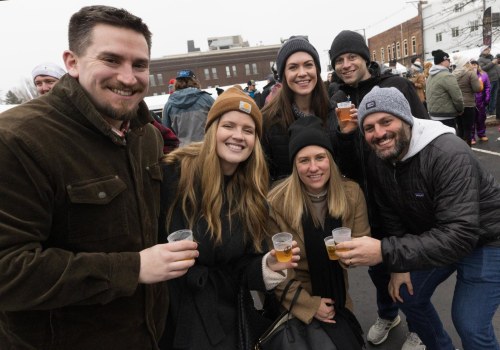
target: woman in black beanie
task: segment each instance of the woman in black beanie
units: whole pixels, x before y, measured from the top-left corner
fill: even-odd
[[[324,242],[324,238],[331,235],[333,229],[342,226],[351,228],[353,238],[370,234],[366,205],[362,191],[355,182],[342,177],[333,159],[333,150],[329,137],[322,126],[321,120],[313,115],[296,120],[290,127],[289,155],[293,165],[292,174],[275,186],[268,195],[272,216],[277,226],[276,232],[290,232],[299,245],[301,258],[294,270],[288,272],[287,280],[279,284],[275,291],[278,298],[284,293],[284,289],[290,279],[294,279],[284,298],[283,306],[288,309],[298,287],[303,287],[292,311],[295,317],[310,327],[320,327],[324,330],[322,349],[360,350],[364,342],[361,327],[352,312],[352,302],[347,291],[347,267],[340,264],[338,260],[330,260]],[[335,347],[329,346],[325,343],[334,343]],[[330,338],[331,342],[324,340]]]
[[[325,86],[320,76],[321,70],[319,56],[317,51],[305,36],[292,36],[283,45],[279,51],[276,60],[278,77],[283,85],[277,96],[270,101],[262,110],[264,126],[264,132],[262,143],[268,162],[271,181],[276,181],[289,175],[292,171],[292,166],[288,154],[288,145],[289,141],[287,129],[293,122],[303,117],[312,115],[320,117],[324,129],[328,130],[331,141],[335,148],[339,147],[338,136],[340,132],[338,120],[334,109],[330,104]],[[356,128],[356,123],[346,123],[351,125],[341,125],[343,132],[349,132]],[[349,158],[349,150],[336,153]],[[344,163],[337,159],[342,170]]]

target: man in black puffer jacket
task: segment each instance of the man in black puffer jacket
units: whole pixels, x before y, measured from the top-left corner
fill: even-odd
[[[499,349],[492,325],[492,318],[500,303],[500,191],[500,184],[486,171],[465,142],[454,135],[453,130],[439,122],[416,119],[412,115],[407,101],[399,91],[393,88],[374,88],[362,101],[358,111],[360,127],[367,143],[377,155],[370,160],[371,170],[374,174],[377,201],[387,237],[381,239],[357,239],[337,248],[351,249],[344,254],[338,253],[344,263],[356,266],[383,263],[392,271],[389,289],[392,298],[399,301],[399,305],[428,349],[455,349],[430,301],[435,288],[456,270],[457,277],[452,306],[452,317],[464,349]]]
[[[339,90],[329,99],[335,107],[337,103],[350,99],[357,109],[364,96],[376,86],[385,87],[394,87],[401,91],[408,101],[413,115],[418,118],[429,119],[428,114],[413,85],[408,79],[392,74],[390,69],[382,69],[378,63],[370,61],[370,53],[363,37],[358,33],[348,30],[344,30],[337,35],[332,43],[330,51],[331,64],[339,81]],[[343,162],[344,174],[357,182],[363,190],[367,203],[372,237],[383,238],[383,233],[380,228],[381,221],[374,202],[373,191],[368,169],[368,160],[372,151],[366,144],[357,127],[354,132],[348,135],[343,134],[340,140],[345,146],[349,145],[355,149],[350,153],[355,155],[354,159],[349,153],[349,167]],[[390,330],[399,324],[400,320],[397,306],[390,297],[387,291],[387,287],[390,277],[385,265],[370,266],[369,274],[377,290],[378,319],[370,329],[367,335],[367,340],[377,346],[386,340]],[[411,323],[408,325],[410,333],[403,347],[414,349],[411,344],[420,344],[418,338],[412,331]],[[356,111],[352,116],[356,122]]]

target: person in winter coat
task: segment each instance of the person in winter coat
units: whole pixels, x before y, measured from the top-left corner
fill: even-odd
[[[490,99],[491,86],[489,80],[487,73],[482,70],[478,63],[478,61],[472,60],[471,63],[477,70],[477,74],[482,83],[483,89],[475,94],[476,108],[475,121],[472,128],[471,139],[471,143],[472,145],[476,144],[476,133],[478,140],[483,141],[483,142],[488,141],[488,137],[486,135],[486,127],[485,122],[487,117],[486,112]]]
[[[199,141],[203,139],[206,120],[208,112],[214,101],[210,94],[200,89],[201,86],[193,71],[189,70],[180,70],[177,75],[175,85],[175,90],[170,96],[164,107],[162,117],[162,123],[176,134],[180,142],[180,147],[184,146],[192,142]]]
[[[344,30],[334,38],[330,50],[331,65],[339,79],[339,91],[330,98],[333,105],[349,98],[354,107],[351,116],[356,126],[352,132],[340,135],[340,144],[347,146],[354,150],[349,159],[350,167],[346,168],[344,164],[338,163],[341,169],[346,176],[356,181],[361,187],[367,201],[371,233],[374,237],[381,238],[386,234],[381,230],[381,220],[372,193],[374,189],[371,182],[368,161],[372,152],[366,143],[357,126],[357,111],[364,96],[376,86],[395,87],[402,92],[410,105],[412,112],[416,117],[425,119],[429,116],[417,94],[412,82],[405,78],[394,75],[388,70],[382,71],[378,62],[370,62],[370,53],[363,36],[354,31]],[[384,265],[378,265],[369,268],[369,275],[377,290],[378,318],[367,334],[367,340],[376,345],[383,343],[387,338],[390,330],[400,323],[400,318],[397,305],[393,302],[387,291],[387,287],[390,277]],[[411,324],[408,324],[409,333],[403,347],[421,348],[418,336],[412,331]]]
[[[336,260],[330,260],[323,240],[332,234],[333,229],[342,226],[351,228],[353,238],[370,234],[366,205],[362,191],[355,182],[342,177],[333,159],[334,151],[329,138],[323,127],[320,119],[314,116],[308,116],[299,119],[290,126],[289,154],[293,162],[293,173],[275,186],[268,195],[272,216],[281,231],[290,232],[299,245],[301,258],[297,267],[288,272],[287,280],[276,287],[276,295],[280,299],[288,282],[294,279],[284,299],[284,306],[288,309],[299,285],[303,287],[292,310],[293,315],[308,325],[314,322],[321,326],[339,350],[361,349],[364,342],[361,328],[353,313],[353,305],[348,293],[347,269]],[[331,349],[324,343],[324,349]]]
[[[367,142],[376,154],[371,163],[377,185],[377,200],[388,236],[381,240],[365,237],[337,245],[349,251],[338,253],[344,263],[356,266],[377,264],[382,261],[392,273],[390,288],[391,296],[400,302],[401,309],[410,317],[409,310],[415,315],[413,326],[429,350],[442,349],[455,349],[430,301],[434,289],[456,270],[457,278],[453,297],[452,312],[453,323],[461,339],[464,350],[499,349],[499,344],[495,336],[492,320],[500,302],[500,220],[500,185],[484,168],[467,145],[453,134],[453,130],[434,121],[419,120],[413,117],[409,106],[401,93],[393,88],[377,88],[365,97],[359,110],[360,126]]]
[[[457,80],[458,84],[463,96],[464,110],[460,116],[456,118],[457,130],[457,135],[463,139],[470,147],[471,143],[472,131],[476,113],[476,105],[475,94],[482,90],[481,82],[478,77],[476,69],[474,68],[466,58],[460,55],[454,55],[453,59],[456,66],[453,74]]]
[[[488,106],[487,111],[489,115],[494,115],[496,107],[496,103],[498,96],[499,87],[500,81],[500,72],[499,65],[500,59],[495,57],[491,53],[491,46],[485,45],[480,48],[480,55],[478,61],[479,65],[483,71],[485,71],[488,75],[491,87],[490,92],[491,97]],[[500,115],[500,111],[495,112]],[[500,119],[498,116],[497,119]]]
[[[326,89],[320,75],[321,71],[319,56],[316,50],[304,36],[293,36],[281,46],[276,59],[276,63],[279,80],[281,86],[276,95],[262,110],[264,121],[264,133],[262,144],[268,163],[271,181],[277,181],[290,175],[292,171],[292,163],[289,157],[288,150],[289,135],[287,131],[289,126],[296,120],[309,115],[317,116],[322,120],[324,128],[328,131],[335,149],[339,149],[336,153],[336,161],[340,165],[342,173],[345,173],[350,165],[352,151],[347,149],[340,151],[340,133],[351,132],[357,128],[356,123],[347,123],[339,124],[335,110],[328,100]]]
[[[200,253],[194,265],[186,275],[169,283],[170,303],[166,328],[160,345],[161,349],[232,350],[239,349],[240,339],[238,326],[237,295],[241,285],[247,290],[269,291],[286,278],[286,269],[297,267],[299,248],[292,248],[292,261],[283,264],[277,261],[274,250],[265,255],[270,219],[266,196],[268,188],[268,177],[266,164],[260,143],[262,132],[262,117],[259,109],[252,98],[245,94],[238,85],[228,89],[219,96],[208,114],[204,141],[191,144],[166,155],[162,189],[160,213],[160,241],[164,241],[168,233],[187,228],[192,230]]]
[[[159,132],[151,123],[152,119],[144,99],[148,88],[151,34],[146,24],[138,17],[122,9],[105,6],[85,6],[71,16],[68,33],[69,49],[62,54],[68,71],[49,93],[2,113],[0,120],[0,162],[2,170],[0,192],[0,349],[74,350],[83,349],[155,349],[165,326],[166,314],[157,310],[166,310],[167,290],[163,281],[181,276],[193,265],[198,252],[194,242],[157,243],[160,187],[162,176],[160,164],[163,143]]]
[[[464,108],[464,104],[462,92],[455,77],[449,72],[450,62],[450,58],[448,54],[441,50],[436,50],[431,52],[434,58],[434,64],[429,71],[429,76],[426,83],[426,91],[427,105],[431,119],[439,121],[450,127],[456,128],[456,118],[463,114]]]

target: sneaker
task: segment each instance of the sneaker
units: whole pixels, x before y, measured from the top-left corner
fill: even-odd
[[[426,347],[422,342],[419,337],[416,333],[410,332],[407,336],[406,340],[401,349],[402,350],[424,350],[427,348]]]
[[[388,320],[378,317],[374,325],[371,326],[367,335],[367,340],[374,345],[378,345],[384,342],[387,338],[390,330],[395,327],[399,324],[401,320],[399,314],[392,320]]]
[[[479,140],[484,142],[487,141],[488,141],[488,137],[486,136],[482,136],[484,137],[479,137]]]
[[[476,144],[476,140],[474,139],[471,140],[471,145],[475,145]]]

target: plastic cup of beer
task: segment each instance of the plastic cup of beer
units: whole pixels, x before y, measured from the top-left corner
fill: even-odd
[[[289,262],[292,257],[292,239],[293,237],[291,233],[281,232],[276,234],[272,236],[273,245],[276,252],[276,257],[279,262]]]
[[[339,243],[349,241],[351,240],[351,229],[347,227],[340,227],[333,230],[332,231],[333,240],[334,240],[336,246]],[[349,250],[347,249],[335,249],[335,254],[337,251],[341,252]]]
[[[335,246],[335,242],[333,238],[333,236],[327,236],[324,240],[328,255],[329,259],[332,260],[338,260],[339,258],[335,253],[336,249]]]
[[[349,101],[344,101],[346,102],[341,102],[337,103],[337,107],[339,110],[339,120],[343,122],[352,120],[351,119],[350,112],[351,106],[351,102]]]
[[[193,241],[193,234],[192,230],[188,229],[183,229],[176,231],[168,235],[167,239],[169,243],[185,240]]]

